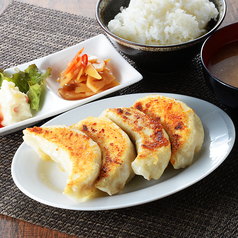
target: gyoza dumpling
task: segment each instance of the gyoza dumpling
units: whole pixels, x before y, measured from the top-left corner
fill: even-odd
[[[24,133],[23,140],[29,145],[38,153],[41,158],[46,160],[51,159],[57,163],[60,167],[60,168],[68,173],[67,185],[62,193],[80,202],[84,201],[92,195],[95,191],[95,182],[99,175],[101,164],[101,150],[97,144],[85,134],[78,130],[69,127],[61,126],[45,126],[41,127],[28,128],[22,132]]]
[[[134,146],[126,133],[113,122],[107,118],[103,117],[89,117],[75,124],[73,126],[86,134],[96,142],[99,146],[101,148],[103,161],[101,171],[95,185],[98,189],[108,193],[110,196],[122,190],[125,185],[134,175],[134,173],[131,167],[131,162],[135,159],[136,155]]]
[[[203,143],[204,137],[204,132],[201,120],[195,113],[194,110],[189,107],[183,102],[173,98],[160,95],[149,95],[137,100],[133,106],[137,109],[145,113],[150,116],[156,120],[160,121],[166,131],[169,135],[172,146],[172,150],[171,163],[175,169],[183,168],[189,166],[192,162],[195,154],[200,151]]]
[[[156,180],[160,178],[168,164],[171,156],[171,152],[170,143],[168,136],[164,130],[161,124],[142,112],[136,109],[132,108],[111,108],[105,110],[101,115],[109,118],[125,131],[136,145],[137,153],[137,157],[132,163],[132,167],[135,173],[142,176],[149,181],[152,178]]]

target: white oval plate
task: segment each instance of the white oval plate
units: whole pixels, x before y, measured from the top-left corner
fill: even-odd
[[[148,181],[139,176],[135,176],[124,188],[119,194],[111,196],[98,197],[84,203],[79,204],[72,201],[62,193],[66,184],[67,174],[61,171],[56,163],[43,161],[39,157],[33,149],[24,143],[18,149],[13,159],[12,166],[12,175],[15,183],[21,191],[31,198],[42,203],[55,207],[74,210],[104,210],[122,208],[133,206],[153,201],[167,196],[186,188],[197,182],[212,172],[223,162],[230,152],[234,144],[235,138],[235,130],[233,122],[226,113],[214,105],[202,100],[191,97],[174,94],[168,94],[160,93],[163,95],[173,97],[183,101],[196,111],[197,115],[201,118],[205,132],[205,138],[203,146],[201,150],[195,157],[193,164],[189,167],[185,169],[176,170],[169,166],[165,171],[161,178],[157,181],[152,180]],[[125,107],[133,105],[136,99],[143,97],[149,93],[145,94],[136,94],[114,97],[91,103],[72,110],[57,117],[46,123],[45,125],[71,125],[89,116],[99,116],[104,109],[112,107]]]
[[[92,38],[58,52],[36,60],[11,68],[5,70],[6,73],[11,74],[15,73],[15,67],[21,70],[25,70],[30,64],[36,64],[39,69],[46,70],[49,66],[52,70],[52,76],[46,80],[46,86],[43,94],[41,98],[40,108],[38,112],[34,113],[33,117],[23,121],[1,128],[0,129],[0,135],[5,135],[24,128],[46,118],[56,115],[104,96],[119,90],[137,82],[142,79],[142,75],[129,64],[117,51],[110,42],[104,35],[101,34]],[[83,53],[96,56],[103,59],[111,59],[108,64],[108,65],[116,79],[121,84],[117,86],[100,93],[92,96],[85,99],[73,101],[65,100],[58,94],[59,83],[57,82],[60,72],[64,70],[76,54],[76,53],[84,47]]]

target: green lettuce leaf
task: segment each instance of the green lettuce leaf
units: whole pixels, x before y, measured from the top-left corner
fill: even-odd
[[[23,71],[18,70],[17,72],[10,77],[9,77],[5,74],[3,70],[0,70],[0,87],[1,89],[2,81],[4,80],[8,80],[6,81],[12,82],[18,87],[20,91],[24,93],[28,96],[31,109],[38,111],[39,107],[40,99],[43,87],[43,84],[46,78],[50,77],[51,73],[51,69],[49,67],[46,71],[42,71],[34,64],[28,66],[28,68]]]
[[[42,92],[42,84],[44,83],[39,84],[38,83],[34,84],[30,86],[29,85],[29,90],[27,94],[27,96],[28,96],[31,107],[31,109],[33,109],[38,111],[40,101],[40,97]]]
[[[4,76],[3,71],[4,70],[0,69],[0,88],[1,88],[3,80],[4,80]]]
[[[27,74],[23,71],[19,71],[11,76],[12,77],[9,77],[5,74],[3,70],[1,70],[0,77],[1,77],[0,82],[0,87],[1,89],[2,82],[3,80],[7,80],[8,82],[12,82],[18,87],[21,92],[25,93],[27,92],[29,88],[28,83],[29,78]]]
[[[51,75],[51,70],[49,67],[45,72],[40,70],[39,70],[35,64],[33,64],[29,66],[25,71],[25,72],[30,79],[31,80],[29,80],[31,85],[32,85],[43,82],[43,81]]]

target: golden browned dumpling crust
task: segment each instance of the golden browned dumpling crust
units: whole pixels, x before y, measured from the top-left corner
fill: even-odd
[[[168,136],[159,122],[153,119],[147,115],[140,111],[131,107],[129,108],[124,107],[122,108],[113,108],[107,109],[100,115],[107,117],[114,122],[126,132],[129,136],[136,146],[137,151],[137,155],[136,159],[132,163],[132,167],[135,173],[142,176],[149,181],[151,178],[155,179],[159,179],[167,166],[169,162],[171,155],[171,151],[170,142]]]
[[[90,137],[78,130],[69,127],[61,126],[46,126],[44,127],[38,127],[28,128],[23,131],[24,135],[24,141],[36,150],[42,159],[51,159],[57,163],[60,167],[60,168],[68,173],[68,178],[67,185],[63,193],[78,201],[83,201],[95,192],[95,182],[99,174],[101,165],[101,152],[99,147]]]
[[[95,185],[98,189],[108,193],[110,196],[122,190],[125,185],[134,175],[134,173],[131,167],[131,162],[135,159],[136,155],[135,149],[133,144],[128,136],[125,132],[109,119],[105,117],[89,117],[72,126],[80,130],[86,134],[96,142],[99,146],[102,152],[102,165],[99,176],[97,180]]]
[[[172,145],[172,151],[171,162],[175,169],[187,167],[192,163],[195,154],[199,152],[202,146],[204,138],[204,132],[201,120],[195,113],[194,110],[189,107],[183,102],[176,99],[160,95],[148,95],[143,98],[139,99],[134,103],[133,107],[141,111],[150,116],[156,120],[160,121],[164,128],[168,134]]]

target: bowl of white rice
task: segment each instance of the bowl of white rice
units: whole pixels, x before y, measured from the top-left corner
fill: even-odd
[[[119,51],[123,53],[137,64],[141,68],[155,72],[161,73],[173,71],[185,66],[198,54],[205,39],[213,33],[220,25],[225,18],[226,10],[226,5],[225,0],[99,0],[96,7],[96,19],[99,24]]]

